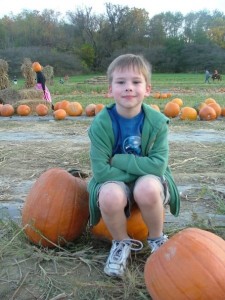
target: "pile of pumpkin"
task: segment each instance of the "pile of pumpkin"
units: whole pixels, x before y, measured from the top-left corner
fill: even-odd
[[[144,270],[144,278],[147,290],[153,300],[184,300],[188,299],[193,300],[203,299],[212,300],[225,300],[225,287],[224,283],[225,273],[225,241],[218,236],[210,232],[196,228],[186,228],[175,234],[163,245],[154,253],[149,256],[145,263]],[[75,177],[65,170],[58,168],[54,168],[46,171],[38,178],[27,195],[22,212],[22,222],[24,231],[30,242],[42,247],[61,247],[72,241],[74,242],[86,231],[89,217],[89,208],[87,186],[86,181],[81,178]],[[148,231],[143,221],[139,209],[133,206],[130,218],[127,221],[128,232],[131,237],[143,241],[147,239]],[[98,238],[112,239],[104,223],[101,218],[99,223],[91,229],[91,233]]]
[[[66,118],[66,116],[79,116],[83,114],[84,111],[85,115],[89,117],[97,115],[104,107],[105,106],[101,103],[97,104],[92,104],[94,103],[88,104],[84,110],[80,102],[72,102],[67,100],[63,100],[59,102],[58,102],[54,105],[54,109],[53,116],[56,120],[62,120]],[[10,117],[14,115],[16,113],[21,116],[27,116],[31,114],[31,108],[26,104],[20,104],[15,110],[14,107],[10,104],[0,104],[0,116],[6,117]],[[36,106],[35,110],[38,116],[44,116],[48,115],[49,111],[49,110],[48,106],[42,103],[40,103]]]
[[[206,121],[211,121],[216,119],[221,116],[225,116],[225,107],[221,107],[219,103],[217,103],[215,99],[211,98],[207,98],[204,102],[202,102],[195,107],[183,106],[183,102],[182,99],[178,98],[174,98],[174,99],[165,104],[163,112],[167,117],[172,118],[178,117],[182,120],[189,120],[193,121],[198,119]],[[151,107],[159,111],[160,111],[159,105],[155,104],[150,104]]]

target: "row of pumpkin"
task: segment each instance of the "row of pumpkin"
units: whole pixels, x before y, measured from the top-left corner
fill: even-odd
[[[213,300],[221,300],[225,299],[225,287],[224,283],[225,273],[225,241],[220,237],[208,231],[196,228],[186,228],[173,235],[170,239],[155,252],[149,256],[145,263],[144,276],[146,287],[152,299],[157,300],[183,300],[187,299],[194,300],[202,299]],[[22,225],[25,233],[30,242],[42,247],[62,247],[70,242],[75,242],[86,231],[89,215],[89,209],[87,185],[86,180],[73,176],[65,170],[58,168],[54,168],[46,171],[38,178],[27,195],[22,211]],[[143,241],[148,237],[148,230],[142,218],[139,210],[137,206],[132,206],[131,215],[127,222],[127,227],[130,237],[136,239]],[[95,237],[112,240],[112,236],[109,233],[102,219],[99,223],[91,228],[91,232]]]
[[[221,107],[221,106],[216,100],[212,98],[208,98],[203,102],[202,102],[194,107],[187,106],[183,106],[183,100],[179,98],[174,98],[174,99],[165,104],[163,112],[167,117],[172,118],[178,117],[182,120],[189,120],[193,121],[198,119],[206,121],[211,121],[216,119],[221,116],[225,116],[225,107]],[[160,111],[160,110],[159,106],[155,104],[151,104],[152,107],[157,110]]]
[[[163,112],[167,117],[172,118],[178,117],[182,120],[189,120],[193,121],[198,119],[206,121],[216,120],[219,116],[225,116],[225,107],[221,107],[221,106],[216,100],[212,98],[208,98],[195,107],[183,106],[183,101],[179,98],[175,98],[165,104]],[[56,102],[54,106],[53,117],[57,120],[62,120],[66,118],[66,116],[80,116],[84,114],[89,117],[97,115],[104,107],[104,104],[100,103],[96,104],[92,103],[88,104],[84,110],[81,103],[76,101],[72,102],[65,100],[61,100],[63,101]],[[15,112],[21,116],[27,116],[31,114],[31,109],[28,105],[24,104],[20,104],[15,110],[13,106],[9,104],[0,104],[0,116],[4,116],[8,117],[12,116]],[[49,112],[48,105],[42,104],[44,103],[40,103],[36,106],[35,111],[38,116],[46,116]],[[156,104],[149,104],[152,108],[160,112],[160,107]]]

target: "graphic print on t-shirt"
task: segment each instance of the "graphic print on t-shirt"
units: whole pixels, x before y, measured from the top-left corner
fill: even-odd
[[[123,142],[123,152],[128,154],[132,154],[140,156],[141,154],[141,137],[139,136],[128,136]]]

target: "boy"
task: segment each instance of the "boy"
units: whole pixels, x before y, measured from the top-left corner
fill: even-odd
[[[150,81],[151,71],[151,66],[142,56],[130,54],[118,56],[110,65],[107,72],[109,83],[109,92],[114,99],[115,103],[106,106],[95,118],[89,130],[89,135],[91,142],[90,156],[93,176],[88,186],[90,197],[90,221],[91,225],[97,224],[101,215],[113,238],[111,250],[105,266],[104,271],[107,275],[119,277],[123,276],[131,250],[139,250],[143,246],[140,241],[132,240],[128,235],[126,229],[126,219],[129,215],[132,203],[136,202],[141,212],[143,219],[149,230],[148,243],[152,252],[156,251],[168,238],[163,233],[163,215],[164,205],[169,203],[171,212],[177,216],[179,212],[179,195],[168,165],[168,126],[169,120],[162,114],[153,109],[148,105],[143,103],[145,97],[149,96],[151,89]]]

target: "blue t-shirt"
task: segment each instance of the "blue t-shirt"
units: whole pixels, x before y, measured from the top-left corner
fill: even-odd
[[[139,114],[132,118],[126,118],[122,116],[117,113],[115,105],[110,109],[108,111],[112,121],[114,135],[115,137],[115,142],[112,155],[125,153],[126,154],[132,154],[136,155],[141,156],[141,136],[144,118],[144,113],[142,109]]]

